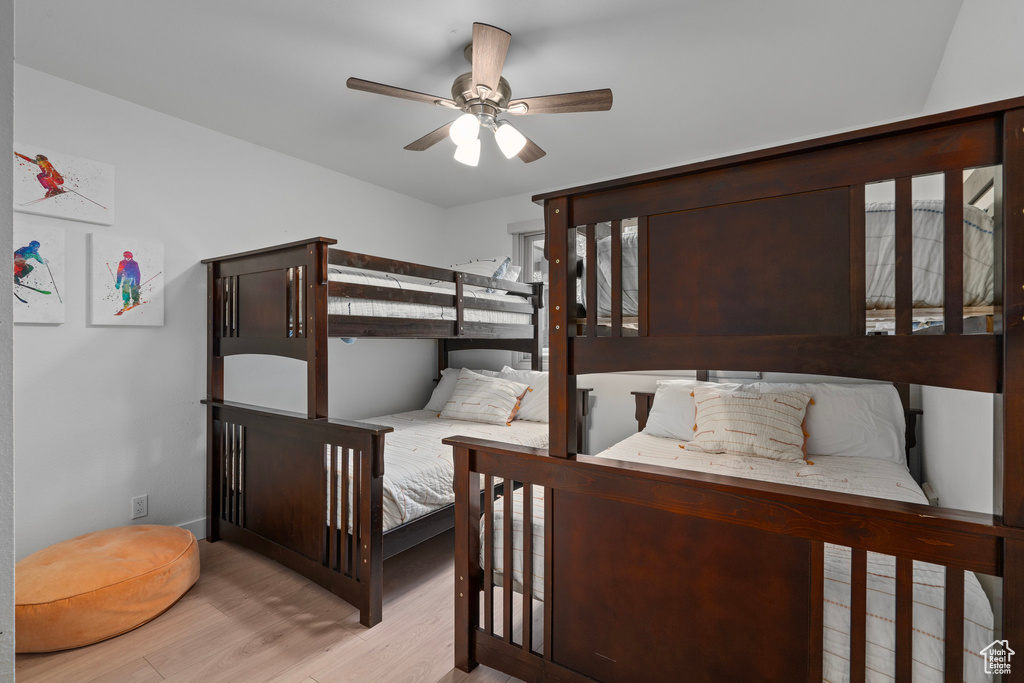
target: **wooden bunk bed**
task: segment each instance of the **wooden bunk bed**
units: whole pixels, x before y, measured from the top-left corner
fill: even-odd
[[[455,664],[467,672],[480,662],[528,681],[823,680],[825,559],[835,546],[850,555],[849,647],[836,655],[849,662],[849,680],[864,681],[874,663],[866,659],[868,565],[878,553],[894,559],[892,676],[900,683],[915,675],[915,562],[945,567],[940,614],[944,624],[936,680],[961,681],[980,653],[965,651],[965,579],[971,572],[1002,578],[995,632],[1013,648],[1024,636],[1024,97],[534,197],[544,204],[550,267],[550,451],[455,437],[456,479]],[[697,368],[802,373],[895,382],[907,407],[910,383],[991,393],[996,403],[994,458],[996,510],[992,515],[576,454],[574,387],[581,374]],[[911,178],[944,172],[946,203],[962,204],[964,169],[1002,165],[996,184],[994,332],[963,333],[962,216],[946,212],[944,334],[913,335]],[[895,179],[896,198],[895,335],[865,335],[865,183]],[[598,329],[595,310],[576,320],[576,231],[585,230],[592,255],[595,224],[612,222],[612,313],[608,331]],[[638,330],[628,337],[622,325],[619,225],[634,216],[638,225]],[[497,480],[522,483],[520,496],[473,496],[481,485],[490,493]],[[495,586],[513,587],[516,563],[523,568],[518,592]],[[521,549],[497,541],[523,533]],[[1015,663],[1005,682],[1022,678],[1024,667]],[[523,521],[542,516],[540,535]],[[637,417],[645,417],[651,402],[644,396]],[[496,577],[496,556],[505,570]]]
[[[449,353],[467,349],[507,349],[531,354],[533,368],[539,371],[541,361],[538,316],[543,299],[541,283],[527,284],[334,249],[335,240],[320,237],[206,260],[208,297],[207,456],[207,540],[229,540],[268,556],[324,586],[360,609],[362,624],[372,626],[381,620],[383,560],[454,526],[454,505],[449,505],[384,531],[382,504],[386,435],[394,430],[392,426],[328,419],[328,338],[437,338],[439,371],[448,367]],[[263,354],[297,359],[306,363],[307,415],[294,414],[224,400],[224,357],[236,354]],[[518,313],[517,322],[499,316],[496,321],[473,312]],[[396,305],[403,308],[404,318],[384,315]],[[583,396],[580,418],[585,419],[587,396]]]

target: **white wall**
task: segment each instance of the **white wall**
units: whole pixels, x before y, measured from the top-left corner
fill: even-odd
[[[150,514],[135,523],[185,524],[205,517],[205,416],[199,401],[205,394],[205,273],[199,259],[320,235],[337,238],[342,248],[429,263],[446,263],[442,240],[442,209],[29,69],[16,68],[16,140],[112,164],[116,167],[116,226],[108,227],[24,215],[26,223],[61,225],[66,230],[67,282],[67,322],[59,326],[17,326],[14,333],[16,402],[17,552],[19,558],[54,542],[95,529],[130,524],[130,498],[148,493]],[[158,328],[91,327],[87,323],[87,233],[122,231],[165,242],[166,323]],[[437,352],[433,342],[361,340],[351,347],[331,340],[331,415],[356,418],[422,406],[432,387]],[[228,399],[304,411],[304,376],[300,362],[281,359],[231,358],[227,368]],[[0,488],[0,500],[11,500]]]
[[[964,0],[925,104],[924,113],[938,112],[1005,99],[1024,96],[1024,4],[1017,0]]]
[[[13,281],[7,280],[0,298],[0,391],[3,397],[0,401],[0,681],[14,681],[14,559],[15,555],[14,518],[13,377],[12,312],[13,298],[5,295],[13,289]],[[13,101],[14,11],[13,0],[0,0],[0,147],[11,148],[13,141]],[[4,207],[0,212],[0,243],[12,244],[13,239],[13,225],[11,212],[7,209],[13,202],[12,164],[0,164],[0,207]],[[8,267],[13,267],[10,261],[5,261]]]

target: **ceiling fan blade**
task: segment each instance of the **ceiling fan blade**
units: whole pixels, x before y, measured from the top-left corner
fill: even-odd
[[[473,23],[472,52],[472,76],[474,86],[485,86],[490,93],[497,93],[498,86],[511,38],[509,33],[498,28],[483,23]]]
[[[541,158],[546,155],[546,152],[528,138],[526,138],[526,144],[517,156],[525,162],[523,163],[530,163]]]
[[[423,151],[429,148],[448,137],[452,121],[442,126],[411,143],[405,146],[404,149],[412,151]]]
[[[458,108],[452,100],[438,96],[426,94],[356,78],[347,79],[347,87],[351,89],[403,99]]]
[[[548,114],[611,110],[613,98],[611,89],[601,89],[588,91],[517,99],[510,102],[508,106],[508,113],[517,115],[532,114]],[[526,111],[516,111],[526,104]]]

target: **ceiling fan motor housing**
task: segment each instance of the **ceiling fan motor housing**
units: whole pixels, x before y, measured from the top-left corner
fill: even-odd
[[[511,96],[511,88],[506,78],[500,77],[497,90],[485,93],[484,98],[475,89],[471,71],[457,77],[452,86],[452,98],[461,110],[466,112],[491,117],[495,117],[506,108]]]

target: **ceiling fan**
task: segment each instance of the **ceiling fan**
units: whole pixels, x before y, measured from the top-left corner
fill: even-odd
[[[465,49],[464,56],[472,65],[472,70],[457,77],[453,83],[451,99],[422,93],[355,78],[348,78],[347,86],[351,89],[432,104],[462,111],[463,115],[404,147],[408,151],[424,151],[449,136],[456,144],[455,160],[476,167],[480,154],[479,130],[482,126],[491,130],[506,159],[517,156],[528,164],[546,155],[545,151],[526,137],[507,120],[498,120],[501,114],[523,115],[564,113],[609,110],[612,105],[612,91],[607,89],[526,98],[511,100],[511,86],[501,75],[511,38],[508,32],[486,24],[474,23],[472,41]]]

